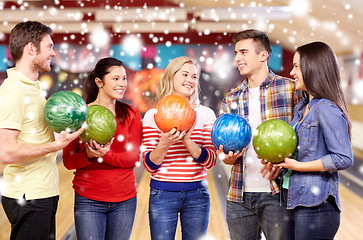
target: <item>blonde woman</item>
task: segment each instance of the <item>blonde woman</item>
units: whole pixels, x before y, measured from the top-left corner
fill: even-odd
[[[143,121],[143,136],[145,148],[143,152],[144,167],[151,173],[149,208],[149,215],[151,239],[174,239],[179,215],[183,239],[199,239],[206,235],[209,215],[210,203],[208,188],[206,182],[207,170],[215,166],[216,162],[216,153],[210,135],[211,128],[216,118],[215,114],[210,108],[200,105],[199,99],[198,82],[199,76],[197,66],[192,60],[186,57],[178,57],[169,63],[157,87],[157,101],[165,96],[173,94],[180,95],[188,99],[196,111],[196,120],[191,130],[182,132],[173,130],[163,133],[154,122],[155,107],[146,112]]]

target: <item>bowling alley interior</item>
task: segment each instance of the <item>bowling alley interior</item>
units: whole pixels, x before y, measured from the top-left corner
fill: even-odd
[[[156,107],[155,90],[165,68],[172,59],[181,56],[187,56],[197,62],[200,73],[199,79],[201,104],[211,108],[218,118],[222,99],[230,90],[240,85],[243,80],[234,61],[235,54],[232,39],[233,35],[240,31],[253,28],[266,32],[272,43],[272,54],[268,68],[282,77],[290,77],[294,52],[298,46],[315,41],[323,41],[331,47],[336,55],[341,75],[341,86],[344,92],[352,125],[351,143],[354,156],[354,165],[347,169],[340,171],[339,195],[342,209],[340,227],[334,239],[341,240],[361,240],[361,228],[363,220],[363,32],[361,24],[363,20],[363,6],[361,0],[329,0],[325,1],[303,0],[151,0],[116,1],[84,0],[77,1],[63,0],[29,0],[9,1],[0,1],[0,86],[7,77],[6,70],[15,66],[8,49],[10,30],[19,22],[28,20],[41,22],[52,28],[55,56],[51,63],[51,71],[40,74],[39,79],[45,98],[49,98],[54,93],[64,90],[70,90],[84,98],[84,81],[99,59],[110,56],[121,60],[126,66],[128,85],[123,100],[139,109],[142,116],[151,108]],[[217,159],[217,165],[206,173],[210,197],[210,209],[208,230],[206,240],[230,240],[229,232],[226,221],[226,203],[231,167]],[[62,151],[57,151],[57,161],[59,172],[60,194],[56,219],[56,240],[76,240],[73,209],[75,192],[72,187],[73,172],[65,168],[62,161]],[[150,174],[145,170],[140,156],[140,161],[134,169],[136,175],[137,193],[137,205],[135,218],[130,240],[150,239],[148,211]],[[0,210],[0,240],[9,239],[11,227],[1,205]],[[0,165],[0,196],[4,185],[3,172],[7,165]],[[179,222],[175,239],[182,239]]]

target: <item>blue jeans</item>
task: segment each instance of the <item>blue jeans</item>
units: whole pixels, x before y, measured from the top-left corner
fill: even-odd
[[[287,239],[298,240],[304,240],[333,239],[338,230],[340,223],[340,213],[334,203],[334,198],[333,200],[331,196],[327,201],[323,202],[321,205],[313,207],[297,207],[291,210],[288,210],[288,221],[286,229],[286,233]]]
[[[279,240],[284,239],[284,225],[286,217],[286,209],[278,194],[274,195],[270,193],[250,192],[245,192],[243,198],[243,203],[227,201],[226,217],[231,239],[233,240],[237,239],[242,240],[251,240],[260,239],[261,228],[267,240]]]
[[[112,240],[129,239],[131,234],[133,224],[135,215],[137,200],[136,196],[128,200],[120,202],[105,202],[92,200],[81,196],[75,192],[75,205],[74,207],[75,223],[76,232],[78,240],[84,240],[88,239],[99,240]]]
[[[174,192],[154,189],[150,188],[149,211],[149,218],[151,235],[151,239],[156,240],[169,240],[174,239],[178,220],[178,216],[180,213],[180,219],[182,235],[183,240],[191,240],[200,239],[206,235],[209,217],[210,203],[210,199],[207,186],[196,190]]]

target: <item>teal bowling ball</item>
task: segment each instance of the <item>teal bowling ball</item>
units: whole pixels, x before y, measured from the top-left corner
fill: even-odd
[[[259,157],[269,162],[276,163],[282,162],[286,157],[291,157],[294,153],[296,149],[297,145],[297,139],[296,134],[294,130],[289,124],[282,120],[276,119],[271,119],[262,123],[257,127],[256,131],[253,135],[253,139],[252,143],[255,151]]]
[[[90,138],[94,140],[99,144],[103,145],[109,142],[115,134],[117,126],[116,119],[113,113],[107,108],[103,106],[97,105],[89,105],[88,108],[88,113],[86,121],[87,123],[85,129],[79,137],[84,142],[89,142]]]
[[[71,133],[77,130],[81,127],[87,116],[87,106],[84,100],[77,94],[71,91],[64,90],[53,94],[46,102],[44,109],[44,118],[48,126],[54,131],[58,133],[62,131],[66,131]]]

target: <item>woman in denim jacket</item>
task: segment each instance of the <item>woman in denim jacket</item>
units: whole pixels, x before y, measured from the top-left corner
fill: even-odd
[[[308,96],[296,105],[293,112],[294,116],[290,125],[294,127],[298,138],[297,159],[287,158],[281,163],[275,165],[275,167],[291,169],[287,188],[285,196],[289,217],[286,229],[288,239],[333,239],[339,227],[341,210],[338,191],[339,179],[338,171],[345,169],[353,165],[353,156],[350,138],[350,131],[351,127],[346,104],[340,84],[340,75],[335,54],[327,44],[320,42],[314,42],[298,47],[293,59],[293,68],[290,74],[295,80],[297,90],[307,90]]]

